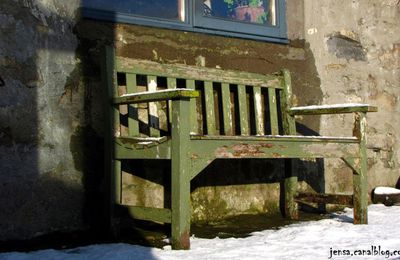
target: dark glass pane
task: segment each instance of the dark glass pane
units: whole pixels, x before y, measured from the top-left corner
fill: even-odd
[[[174,20],[184,21],[184,0],[83,0],[83,6],[89,8],[94,8],[94,9],[110,11],[120,13],[126,13],[143,16],[153,17]]]
[[[276,25],[276,13],[275,0],[203,0],[204,12],[202,13],[206,16],[210,16],[222,18],[230,20],[253,23],[271,25]]]

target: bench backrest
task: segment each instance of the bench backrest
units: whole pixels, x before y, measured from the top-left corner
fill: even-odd
[[[191,134],[204,135],[236,135],[241,136],[260,135],[296,134],[294,119],[287,112],[291,105],[291,85],[289,72],[285,70],[278,74],[267,75],[237,71],[217,69],[179,64],[162,64],[152,61],[115,57],[112,50],[108,48],[108,66],[113,76],[113,82],[109,84],[109,98],[115,97],[125,94],[166,89],[183,88],[194,89],[200,91],[200,98],[192,99],[190,106],[191,122],[190,121]],[[151,102],[137,105],[120,105],[114,116],[116,135],[125,136],[150,136],[154,137],[169,135],[171,114],[170,103],[166,102]]]

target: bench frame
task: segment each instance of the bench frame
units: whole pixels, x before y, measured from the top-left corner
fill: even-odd
[[[106,120],[106,169],[110,183],[110,219],[112,219],[115,205],[122,205],[121,192],[121,160],[130,159],[170,159],[172,167],[171,172],[171,209],[151,208],[142,206],[124,205],[134,218],[161,222],[171,223],[172,249],[190,249],[190,181],[216,158],[286,158],[285,167],[290,167],[284,181],[284,216],[293,219],[298,219],[298,200],[308,197],[314,202],[324,201],[328,197],[330,203],[352,204],[354,208],[354,224],[367,224],[368,189],[367,180],[366,129],[366,113],[378,111],[376,107],[361,104],[351,105],[292,107],[292,91],[290,75],[286,69],[280,75],[266,75],[189,66],[185,65],[170,65],[141,60],[136,60],[116,57],[112,47],[107,47],[102,75],[107,88],[105,103],[107,107]],[[227,135],[217,135],[212,117],[212,111],[207,111],[207,135],[193,134],[193,127],[196,110],[194,101],[200,94],[195,89],[194,80],[204,81],[206,86],[217,80],[223,85],[236,83],[240,92],[247,85],[256,86],[253,94],[259,93],[261,87],[267,87],[271,90],[281,89],[280,102],[282,115],[283,135],[278,135],[277,117],[271,118],[271,135],[250,135],[242,121],[248,115],[241,114],[239,119],[241,126],[241,135],[232,135],[232,125],[224,123],[224,130]],[[353,171],[353,196],[337,195],[299,194],[297,190],[297,178],[291,158],[342,158]],[[120,105],[132,106],[139,103],[155,102],[158,101],[168,101],[173,110],[169,112],[171,136],[137,137],[138,127],[135,122],[129,120],[129,132],[134,135],[120,137],[115,135],[119,126]],[[296,136],[295,115],[306,115],[338,114],[341,113],[355,113],[353,137],[345,137]],[[168,90],[145,92],[119,96],[117,89],[117,72],[148,75],[149,79],[154,81],[157,76],[168,77]],[[176,89],[175,78],[184,78],[188,81],[186,89]],[[127,82],[128,91],[135,92],[136,79],[127,74],[127,78],[134,83]],[[270,104],[276,104],[276,95],[270,95]],[[228,109],[224,109],[223,117],[230,118]],[[256,124],[263,125],[262,119],[256,118]],[[214,107],[212,98],[205,101],[211,102]]]

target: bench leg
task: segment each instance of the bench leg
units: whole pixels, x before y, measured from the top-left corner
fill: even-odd
[[[190,144],[189,104],[189,100],[174,100],[172,103],[172,118],[171,137],[172,135],[171,152],[172,175],[171,182],[171,204],[172,216],[171,223],[172,249],[190,249],[190,165],[190,160],[188,157],[188,152]]]
[[[368,195],[367,186],[368,188],[367,181],[367,171],[361,170],[359,173],[355,172],[353,174],[353,187],[354,193],[353,198],[353,202],[354,220],[354,224],[368,224],[367,207],[368,209]]]
[[[171,199],[172,215],[171,227],[172,243],[172,249],[190,249],[190,182],[186,177],[184,173],[185,169],[180,168],[172,166],[176,169],[172,173],[172,195]]]
[[[111,191],[110,198],[111,196],[110,207],[109,219],[110,221],[110,230],[111,234],[114,238],[118,238],[119,237],[120,229],[119,219],[118,214],[116,217],[116,213],[117,205],[120,205],[122,201],[121,200],[121,161],[119,160],[112,160],[112,166],[110,180],[111,184],[110,187]]]
[[[297,191],[298,179],[295,173],[296,173],[295,164],[294,160],[290,159],[286,159],[285,162],[285,174],[284,189],[285,195],[284,193],[285,203],[284,207],[285,213],[284,211],[284,216],[290,219],[297,220],[298,218],[298,206],[296,202],[295,201],[295,196],[297,195]]]
[[[356,121],[354,130],[355,134],[360,140],[359,153],[360,153],[359,164],[355,171],[353,171],[353,189],[354,193],[353,198],[354,224],[367,224],[368,222],[367,214],[368,202],[368,193],[367,170],[367,164],[366,141],[366,113],[356,113]]]

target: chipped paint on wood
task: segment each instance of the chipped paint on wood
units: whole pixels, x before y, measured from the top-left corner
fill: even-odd
[[[328,194],[308,193],[299,193],[295,198],[296,201],[300,202],[317,203],[334,204],[350,206],[353,206],[353,195],[335,194]]]

